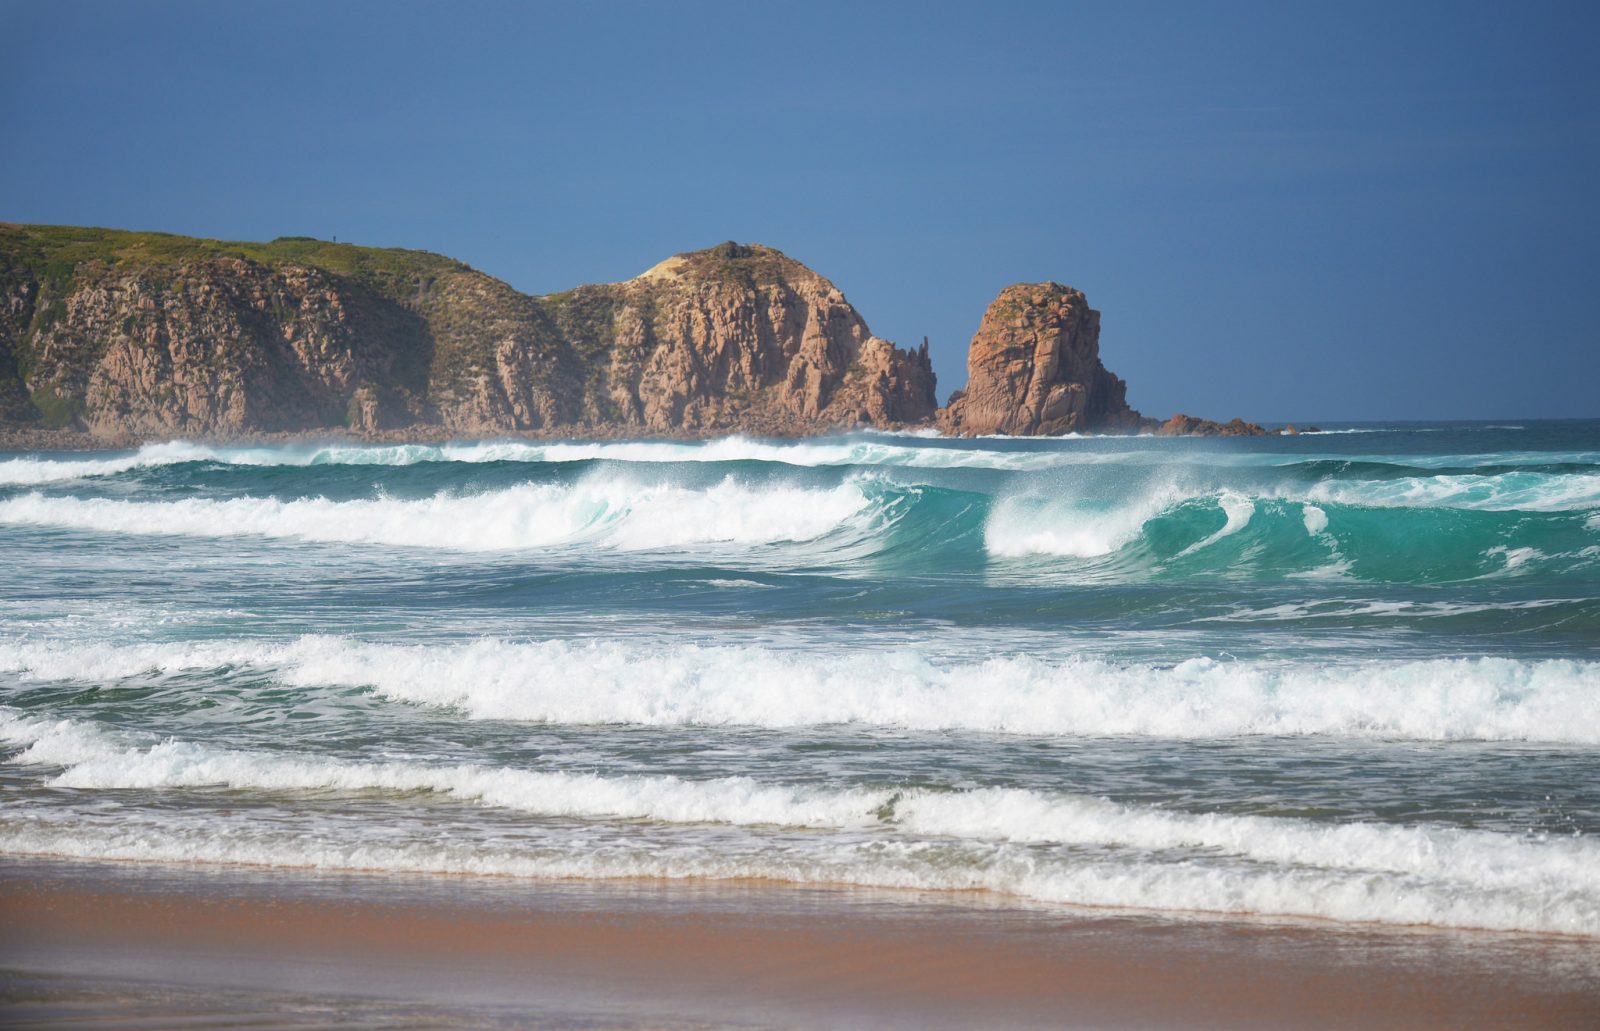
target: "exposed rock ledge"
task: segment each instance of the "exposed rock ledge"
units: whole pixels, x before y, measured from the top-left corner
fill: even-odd
[[[1155,431],[1158,436],[1233,436],[1298,435],[1299,431],[1292,425],[1277,429],[1268,429],[1257,424],[1236,418],[1227,423],[1194,417],[1179,413],[1159,425]],[[1305,432],[1318,432],[1314,427]]]

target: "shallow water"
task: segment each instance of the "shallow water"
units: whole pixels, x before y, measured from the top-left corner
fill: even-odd
[[[1087,439],[953,441],[909,434],[819,440],[223,449],[175,442],[106,455],[0,455],[0,854],[540,877],[744,878],[989,892],[1001,905],[1072,904],[1600,935],[1600,422],[1352,426],[1341,433],[1247,440]]]

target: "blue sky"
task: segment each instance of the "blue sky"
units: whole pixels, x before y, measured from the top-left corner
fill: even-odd
[[[0,219],[160,230],[239,240],[301,234],[445,252],[533,293],[629,277],[671,253],[734,239],[772,244],[834,279],[878,334],[908,345],[930,336],[942,395],[963,384],[967,343],[994,293],[1011,282],[1053,279],[1082,288],[1103,315],[1102,354],[1144,412],[1273,419],[1600,417],[1600,59],[1600,4],[1379,4],[361,3],[0,3],[8,53],[0,65]]]

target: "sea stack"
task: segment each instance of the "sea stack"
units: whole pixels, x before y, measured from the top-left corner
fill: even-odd
[[[991,303],[969,348],[967,387],[953,394],[938,423],[945,433],[968,436],[997,433],[1015,435],[1051,435],[1087,431],[1133,431],[1142,427],[1142,417],[1125,403],[1126,383],[1106,369],[1099,358],[1100,313],[1090,307],[1083,292],[1054,282],[1010,285]]]

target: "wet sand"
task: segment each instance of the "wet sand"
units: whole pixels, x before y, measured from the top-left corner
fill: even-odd
[[[993,907],[986,900],[752,885],[476,883],[467,881],[9,862],[0,868],[0,1026],[322,1026],[741,1027],[1276,1027],[1594,1027],[1600,1011],[1600,943],[1519,936],[1285,925]]]

